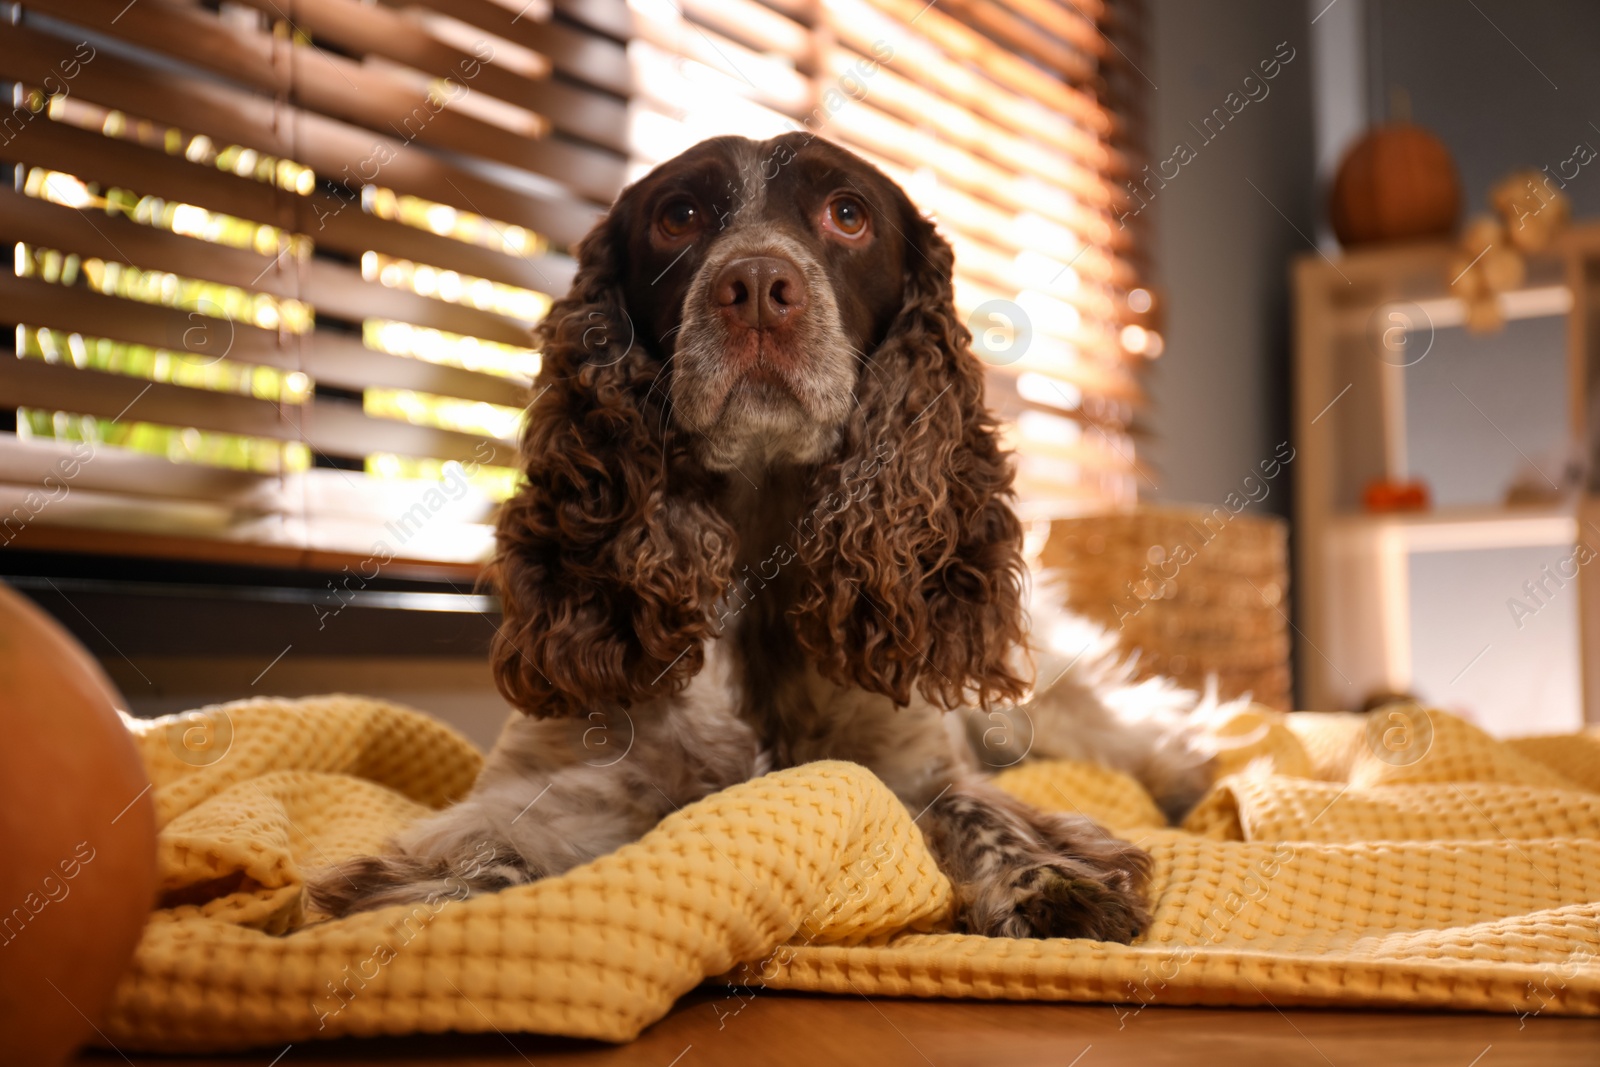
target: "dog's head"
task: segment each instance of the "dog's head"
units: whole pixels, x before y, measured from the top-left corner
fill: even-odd
[[[660,358],[673,360],[667,389],[676,423],[701,438],[703,458],[712,469],[819,460],[830,450],[849,411],[862,357],[879,345],[904,300],[909,204],[890,181],[855,157],[827,143],[792,136],[763,144],[736,137],[707,141],[653,172],[622,198],[614,222],[624,234],[626,312]]]
[[[810,662],[826,677],[908,701],[914,687],[944,705],[1018,697],[1025,686],[1010,664],[1021,635],[1020,528],[1009,506],[1011,470],[982,399],[982,372],[951,303],[952,250],[895,184],[860,158],[799,132],[762,142],[730,137],[707,141],[659,167],[627,190],[580,246],[577,280],[538,330],[544,360],[523,443],[527,483],[502,511],[494,573],[507,619],[493,653],[497,679],[509,701],[534,714],[574,714],[679,688],[703,666],[702,643],[719,634],[717,604],[729,587],[737,545],[723,490],[731,477],[760,486],[773,470],[799,471],[808,495],[786,544],[753,547],[802,576],[789,615]],[[763,507],[759,490],[742,506]]]

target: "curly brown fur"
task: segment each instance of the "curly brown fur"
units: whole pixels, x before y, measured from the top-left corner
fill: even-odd
[[[722,137],[696,147],[630,187],[580,248],[575,286],[553,308],[538,337],[544,359],[522,444],[526,481],[500,515],[492,573],[506,617],[492,655],[499,687],[517,708],[469,798],[408,828],[382,857],[353,859],[314,878],[313,904],[339,914],[461,890],[470,893],[560,873],[639,837],[676,808],[774,767],[838,757],[866,764],[904,801],[956,889],[959,926],[986,935],[1131,939],[1145,926],[1145,856],[1082,818],[1040,813],[1002,795],[981,778],[989,755],[963,741],[968,724],[987,742],[999,722],[1027,721],[1025,754],[1103,752],[1180,803],[1195,792],[1204,766],[1181,720],[1192,695],[1130,688],[1121,674],[1065,666],[1054,689],[1031,695],[1020,526],[1011,509],[1012,467],[983,398],[984,373],[954,308],[951,247],[886,176],[843,150],[797,133],[764,142]],[[483,848],[502,858],[487,868],[475,858]]]
[[[490,570],[506,621],[493,642],[492,665],[501,693],[515,706],[535,715],[582,715],[597,702],[634,703],[652,694],[677,692],[704,665],[700,645],[713,634],[710,610],[728,582],[734,550],[733,530],[711,503],[712,482],[689,457],[682,435],[665,417],[666,394],[657,388],[662,365],[633,335],[622,304],[617,229],[626,223],[621,205],[580,246],[580,268],[571,293],[554,304],[538,335],[543,361],[536,399],[530,407],[521,447],[527,484],[502,508],[497,525],[498,550]]]
[[[995,421],[983,403],[983,368],[970,354],[970,334],[956,317],[950,281],[954,258],[950,247],[927,220],[913,214],[905,221],[913,247],[904,306],[858,387],[856,407],[844,429],[840,458],[815,478],[815,503],[840,495],[854,503],[822,527],[801,553],[810,577],[794,610],[800,642],[821,674],[909,703],[913,685],[929,700],[947,708],[1020,699],[1027,686],[1012,656],[1023,641],[1021,527],[1009,504],[1014,476],[1009,456],[1000,449]],[[892,442],[892,453],[864,493],[851,495],[849,482],[859,461],[880,442]]]

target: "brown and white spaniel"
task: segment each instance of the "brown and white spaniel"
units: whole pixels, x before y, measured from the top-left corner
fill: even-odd
[[[468,798],[406,831],[385,856],[354,858],[314,879],[312,904],[334,914],[430,897],[470,866],[473,890],[492,890],[559,873],[636,839],[675,809],[767,770],[833,757],[867,765],[903,800],[955,888],[960,929],[988,935],[1131,940],[1146,925],[1146,854],[1080,816],[1040,812],[999,792],[984,772],[1026,754],[1097,758],[1142,777],[1171,811],[1193,802],[1207,773],[1187,722],[1200,699],[1158,681],[1133,687],[1106,637],[1086,629],[1064,654],[1042,634],[1037,595],[1031,649],[1021,526],[1010,505],[1013,470],[983,396],[984,373],[952,302],[952,249],[893,182],[852,153],[796,132],[761,142],[730,136],[703,142],[632,185],[580,246],[577,279],[538,330],[544,361],[522,444],[527,482],[501,512],[493,574],[505,615],[492,660],[501,691],[517,709]]]

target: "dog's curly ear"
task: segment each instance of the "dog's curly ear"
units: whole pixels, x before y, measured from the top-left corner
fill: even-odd
[[[900,209],[909,243],[905,300],[884,341],[862,364],[856,409],[846,427],[837,460],[819,475],[819,491],[801,527],[798,552],[808,576],[794,615],[797,636],[818,669],[838,684],[853,684],[907,704],[915,688],[936,706],[990,705],[1022,698],[1028,683],[1017,671],[1024,626],[1022,529],[1010,505],[1014,470],[983,400],[983,367],[970,351],[971,334],[957,319],[951,285],[953,254],[949,244],[906,201]]]
[[[536,333],[543,361],[521,443],[526,482],[501,510],[491,574],[505,613],[490,656],[498,687],[509,702],[533,716],[573,716],[679,689],[703,666],[703,643],[713,632],[710,609],[731,578],[734,532],[710,505],[708,491],[663,412],[667,392],[662,363],[636,337],[625,306],[621,265],[633,205],[627,194],[578,246],[579,267],[571,292],[556,302]]]

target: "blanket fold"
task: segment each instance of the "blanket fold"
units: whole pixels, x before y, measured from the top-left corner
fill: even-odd
[[[303,911],[303,871],[378,847],[401,826],[467,791],[482,760],[462,737],[417,712],[356,696],[242,702],[130,725],[154,782],[163,897],[115,997],[104,1035],[117,1046],[156,1051],[224,1050],[334,1036],[501,1029],[625,1041],[667,1012],[677,997],[710,977],[756,987],[877,995],[1105,1001],[1124,1017],[1150,1004],[1424,1006],[1526,1013],[1600,1014],[1600,733],[1500,742],[1447,713],[1412,711],[1399,749],[1364,716],[1242,711],[1216,727],[1222,777],[1181,829],[1168,827],[1137,782],[1105,769],[1064,762],[1029,762],[1000,776],[1000,784],[1031,804],[1091,816],[1147,848],[1154,858],[1152,928],[1132,947],[1077,940],[1010,941],[949,933],[951,894],[905,807],[863,767],[830,761],[778,772],[724,791],[671,815],[641,840],[556,878],[482,897],[455,894],[327,922]]]

